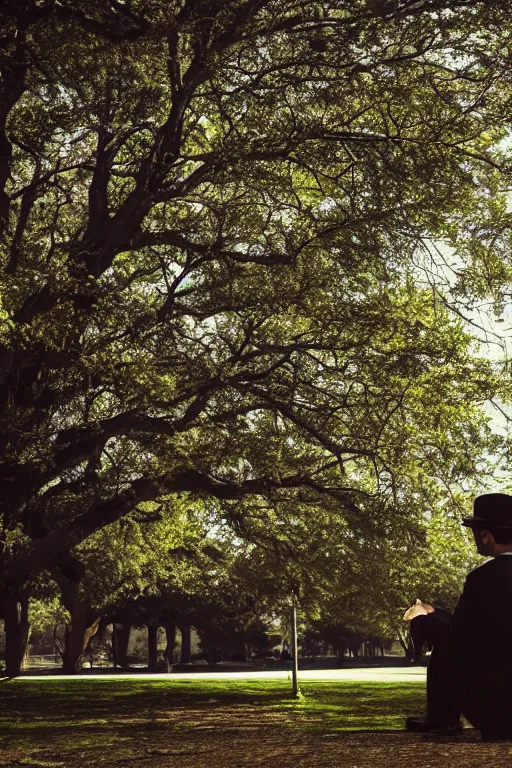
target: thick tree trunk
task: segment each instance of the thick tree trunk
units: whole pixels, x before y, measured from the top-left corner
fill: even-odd
[[[158,630],[158,625],[149,624],[147,625],[148,635],[147,649],[148,663],[148,671],[157,671],[157,652]]]
[[[96,640],[98,645],[101,646],[105,644],[106,640],[106,632],[108,624],[103,620],[99,622],[98,628],[96,634]]]
[[[190,663],[191,657],[191,626],[186,623],[179,626],[181,634],[181,648],[180,663]]]
[[[63,667],[63,671],[67,674],[77,674],[81,672],[84,659],[84,655],[90,641],[96,632],[101,618],[97,617],[91,624],[89,619],[90,607],[88,602],[78,599],[74,602],[71,614],[71,623],[66,634],[66,644],[64,652]]]
[[[74,606],[74,610],[71,612],[71,624],[67,627],[63,663],[62,669],[65,674],[77,674],[81,672],[83,662],[84,642],[87,620],[88,606],[84,604]]]
[[[175,623],[171,622],[166,622],[164,626],[166,637],[165,659],[167,672],[170,672],[173,661],[173,656],[174,650],[176,643],[176,627]]]
[[[62,661],[64,657],[64,647],[60,643],[58,639],[58,635],[59,627],[63,625],[59,623],[59,624],[54,625],[52,633],[52,641],[55,652],[59,654]],[[67,633],[67,626],[64,627],[64,632]]]
[[[6,642],[5,652],[6,670],[7,677],[18,677],[27,650],[30,628],[28,620],[28,596],[20,589],[12,588],[4,599],[4,614]]]
[[[115,630],[113,633],[113,648],[115,664],[126,670],[129,666],[128,661],[128,651],[131,632],[131,624],[124,622],[121,624],[114,624]]]
[[[117,644],[117,627],[115,622],[113,622],[112,625],[111,643],[113,667],[116,669],[118,665]]]
[[[244,641],[240,638],[236,638],[233,644],[233,652],[231,657],[232,661],[242,662],[246,661],[247,655],[247,647]]]
[[[71,617],[71,624],[66,630],[64,655],[62,669],[65,674],[77,674],[81,672],[84,659],[84,653],[90,641],[97,631],[101,619],[97,615],[92,621],[90,603],[82,598],[79,592],[79,583],[60,572],[55,574],[55,578],[61,590],[63,602]]]
[[[23,671],[29,667],[29,644],[31,632],[30,624],[28,624],[28,628],[25,645],[25,650],[22,661],[21,668]]]

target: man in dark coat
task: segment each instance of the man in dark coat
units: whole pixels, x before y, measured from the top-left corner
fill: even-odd
[[[512,496],[500,492],[476,497],[474,504],[474,517],[464,519],[462,524],[472,529],[478,553],[491,558],[469,573],[450,624],[440,623],[435,612],[412,619],[411,624],[421,621],[420,631],[426,640],[433,639],[433,648],[427,674],[427,716],[422,718],[412,717],[407,719],[406,726],[408,730],[421,732],[457,730],[461,728],[460,715],[464,715],[473,726],[481,730],[483,740],[512,739],[512,707],[510,703],[512,688]]]

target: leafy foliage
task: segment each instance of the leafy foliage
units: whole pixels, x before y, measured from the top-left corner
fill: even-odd
[[[453,489],[473,477],[493,444],[480,404],[503,387],[489,364],[471,354],[471,340],[436,294],[415,285],[414,257],[434,238],[457,241],[461,257],[483,262],[474,215],[491,215],[490,229],[505,215],[498,199],[493,212],[486,190],[498,190],[509,86],[501,4],[461,0],[425,0],[419,3],[244,0],[184,2],[94,0],[90,3],[27,0],[7,3],[4,13],[7,41],[1,60],[3,106],[0,115],[0,220],[2,224],[0,367],[2,580],[6,586],[24,582],[43,568],[60,568],[67,552],[101,530],[102,546],[118,552],[134,511],[184,492],[214,508],[213,520],[227,520],[241,536],[297,552],[297,559],[322,557],[320,535],[333,519],[362,539],[415,537],[424,512],[433,502],[455,510]],[[123,565],[132,581],[141,578],[136,560]],[[121,576],[113,570],[102,582],[112,588]],[[102,529],[126,518],[127,528]]]

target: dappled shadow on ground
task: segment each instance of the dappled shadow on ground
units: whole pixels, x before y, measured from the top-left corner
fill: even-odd
[[[418,708],[424,695],[422,686],[335,685],[304,687],[305,699],[293,702],[281,684],[239,684],[229,689],[223,684],[189,687],[185,684],[131,685],[74,682],[55,685],[16,683],[3,687],[0,696],[0,767],[26,766],[79,768],[119,766],[147,768],[242,768],[261,765],[276,768],[426,768],[494,768],[512,765],[512,743],[481,744],[478,733],[470,728],[457,735],[441,736],[409,734],[399,729],[404,714]]]
[[[299,732],[277,725],[246,729],[242,724],[225,727],[207,728],[199,724],[180,732],[173,728],[152,730],[138,727],[137,734],[118,734],[112,739],[100,739],[92,745],[90,739],[77,731],[74,740],[75,746],[61,749],[55,744],[18,753],[13,750],[0,755],[0,765],[13,767],[22,765],[45,766],[105,766],[139,766],[143,768],[156,765],[160,768],[240,768],[252,766],[274,766],[278,768],[373,768],[380,766],[399,768],[495,768],[512,764],[512,744],[481,744],[476,733],[443,743],[427,742],[423,737],[402,732]]]

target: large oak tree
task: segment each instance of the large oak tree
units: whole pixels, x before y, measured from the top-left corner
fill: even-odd
[[[145,502],[185,491],[219,500],[232,523],[255,536],[265,525],[265,508],[277,514],[295,499],[307,509],[323,497],[352,525],[406,525],[427,503],[422,489],[439,482],[456,483],[473,473],[487,437],[478,406],[498,386],[487,363],[470,356],[470,341],[436,294],[414,287],[413,258],[435,239],[454,240],[476,211],[480,214],[502,171],[496,143],[504,134],[509,96],[505,40],[508,34],[500,4],[461,0],[386,1],[164,0],[28,0],[4,4],[2,14],[0,141],[1,306],[0,310],[1,582],[9,648],[16,646],[23,585],[43,568],[55,569],[72,582],[81,577],[68,555],[73,546]],[[472,256],[472,230],[466,227],[461,249]]]

